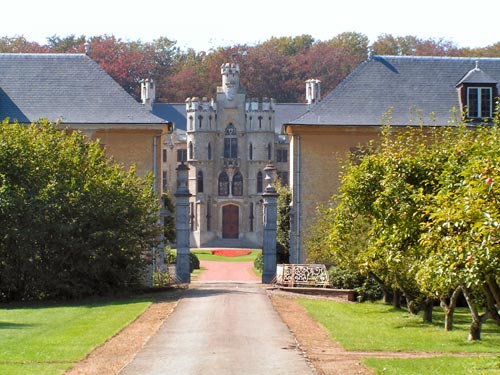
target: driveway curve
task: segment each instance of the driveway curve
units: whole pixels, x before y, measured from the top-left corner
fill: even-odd
[[[273,307],[262,285],[249,282],[219,282],[194,282],[179,302],[174,312],[165,322],[157,333],[145,345],[132,362],[121,371],[119,375],[148,375],[171,374],[194,375],[261,375],[265,374],[282,375],[311,375],[315,372],[299,348],[294,338]]]

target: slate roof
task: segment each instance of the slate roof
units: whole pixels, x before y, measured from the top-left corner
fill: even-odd
[[[381,125],[384,114],[393,107],[391,126],[419,124],[416,111],[421,111],[425,125],[434,125],[433,117],[436,125],[444,125],[449,122],[452,108],[461,111],[457,86],[464,78],[468,82],[480,80],[489,83],[500,83],[500,58],[473,58],[394,56],[375,56],[360,65],[320,102],[310,108],[310,110],[297,119],[288,124],[293,125]],[[475,72],[476,60],[480,70]]]
[[[155,103],[153,106],[153,114],[169,121],[173,122],[176,129],[186,130],[186,107],[185,103]],[[282,125],[297,118],[307,110],[307,104],[299,103],[275,103],[275,129],[276,133],[280,133]]]
[[[85,124],[155,125],[165,124],[164,120],[154,115],[147,110],[124,90],[94,61],[86,55],[82,54],[0,54],[0,119],[8,118],[24,123],[30,123],[45,117],[54,122],[58,120],[68,124]]]

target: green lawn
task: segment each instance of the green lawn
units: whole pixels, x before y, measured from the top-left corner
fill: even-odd
[[[61,374],[74,363],[82,359],[95,348],[117,333],[133,321],[146,310],[157,296],[148,295],[143,297],[136,297],[128,299],[69,304],[14,305],[0,305],[0,374],[5,375],[16,374],[37,374],[50,375]]]
[[[199,260],[210,261],[238,262],[246,262],[251,261],[252,263],[260,252],[261,254],[261,250],[252,250],[250,254],[234,257],[227,257],[223,256],[213,255],[210,250],[201,249],[199,250],[191,250],[192,253],[196,254]]]
[[[443,312],[438,308],[434,311],[434,323],[430,324],[422,323],[422,316],[411,316],[404,310],[396,310],[387,305],[376,303],[367,303],[359,304],[301,299],[300,303],[308,310],[309,314],[326,328],[332,337],[347,350],[366,351],[415,351],[445,353],[474,353],[486,355],[480,358],[443,356],[435,358],[417,359],[366,359],[364,363],[377,370],[376,374],[421,375],[441,373],[437,369],[445,368],[447,373],[456,375],[469,374],[500,374],[500,358],[489,354],[499,353],[500,343],[500,328],[489,320],[483,327],[481,342],[468,342],[467,338],[470,319],[467,309],[458,309],[455,318],[455,329],[451,332],[445,332],[443,326]]]

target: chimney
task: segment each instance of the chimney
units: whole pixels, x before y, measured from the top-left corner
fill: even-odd
[[[155,84],[153,80],[151,79],[144,79],[140,81],[141,85],[141,100],[146,110],[151,111],[152,111],[152,106],[154,102],[155,98]]]
[[[320,80],[316,79],[310,79],[306,81],[306,100],[307,104],[312,105],[318,103],[321,99],[320,84]]]

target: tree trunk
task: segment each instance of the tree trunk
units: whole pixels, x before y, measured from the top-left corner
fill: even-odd
[[[481,340],[481,330],[482,324],[480,319],[476,319],[478,320],[473,320],[470,327],[468,339],[470,341],[477,341]]]
[[[397,309],[401,309],[401,297],[402,299],[401,291],[398,289],[394,289],[393,294],[393,307]]]
[[[483,291],[485,295],[487,303],[487,310],[489,314],[489,317],[495,321],[496,323],[500,325],[500,315],[499,315],[495,296],[491,286],[491,283],[487,283],[483,284]]]
[[[480,316],[478,310],[474,306],[471,293],[465,285],[461,284],[461,288],[468,305],[471,314],[472,320],[469,332],[468,340],[471,341],[480,340],[481,334],[482,323],[489,317],[489,311]]]
[[[449,304],[448,305],[444,296],[440,298],[440,304],[445,314],[445,321],[444,323],[445,327],[445,331],[449,331],[453,330],[454,318],[454,313],[457,301],[459,296],[462,291],[461,287],[459,285],[451,295]]]
[[[434,300],[432,299],[426,299],[423,303],[423,312],[424,310],[423,317],[423,321],[426,323],[432,323],[433,318],[433,314]]]

